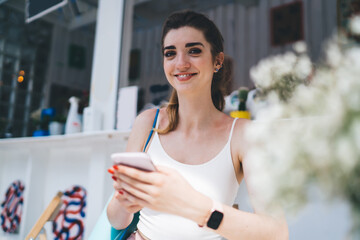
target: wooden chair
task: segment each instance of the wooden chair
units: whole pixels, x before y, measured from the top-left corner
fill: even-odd
[[[63,194],[62,192],[58,192],[54,198],[51,201],[47,207],[34,225],[29,233],[26,237],[25,240],[29,240],[36,239],[37,236],[39,236],[39,240],[46,240],[46,234],[44,229],[43,228],[44,224],[48,221],[53,221],[54,219],[57,215],[59,211],[62,204],[62,202],[61,198]]]

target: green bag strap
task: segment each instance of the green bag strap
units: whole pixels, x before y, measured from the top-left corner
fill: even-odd
[[[137,225],[139,220],[140,212],[138,212],[134,214],[133,219],[129,226],[126,228],[125,229],[117,230],[115,228],[111,227],[111,240],[124,240],[128,238],[131,234],[132,233],[137,230]],[[143,152],[145,152],[147,146],[150,140],[156,126],[157,120],[159,113],[159,109],[160,111],[159,107],[156,112],[156,113],[151,131],[150,132],[144,147]]]
[[[132,221],[128,227],[124,229],[120,230],[117,230],[112,227],[111,230],[111,240],[124,240],[128,238],[131,234],[137,230],[137,226],[139,219],[140,212],[136,212],[138,213],[135,213]]]

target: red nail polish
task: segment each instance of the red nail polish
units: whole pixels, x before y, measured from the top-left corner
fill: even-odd
[[[115,181],[117,181],[117,178],[114,176],[112,176],[112,179]]]
[[[110,167],[107,171],[111,174],[114,174],[114,172]]]
[[[119,194],[123,195],[125,193],[123,191],[119,190],[119,192],[118,190]]]
[[[117,170],[118,170],[118,166],[116,165],[114,165],[113,168]]]

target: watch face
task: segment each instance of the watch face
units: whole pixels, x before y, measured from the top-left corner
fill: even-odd
[[[207,225],[208,227],[216,230],[219,226],[223,218],[223,213],[218,211],[214,211],[211,215],[209,221],[208,219]]]

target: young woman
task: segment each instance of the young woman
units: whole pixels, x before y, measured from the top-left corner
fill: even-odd
[[[114,228],[119,229],[127,227],[132,220],[134,213],[141,210],[138,231],[129,238],[136,239],[167,240],[178,239],[228,239],[288,239],[287,225],[285,219],[267,215],[254,205],[254,213],[244,212],[231,207],[235,199],[240,182],[249,176],[245,154],[246,143],[243,134],[247,121],[243,119],[234,119],[223,113],[224,101],[222,86],[224,82],[222,65],[224,60],[223,39],[215,24],[202,14],[189,11],[175,13],[168,17],[163,27],[162,37],[163,65],[165,74],[174,91],[167,107],[160,110],[155,132],[147,150],[157,168],[157,172],[145,172],[130,167],[120,166],[115,167],[113,176],[115,193],[107,208],[108,219]],[[153,123],[156,110],[152,109],[142,113],[136,118],[126,151],[131,152],[141,152]]]

